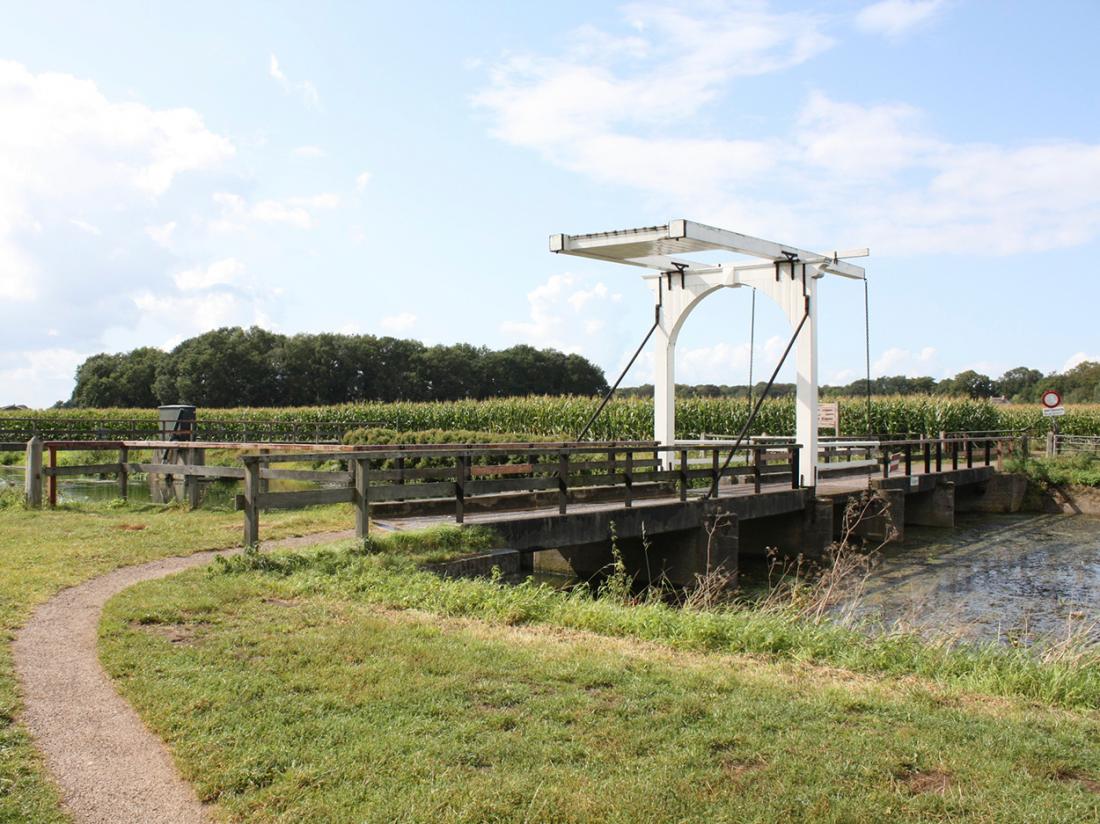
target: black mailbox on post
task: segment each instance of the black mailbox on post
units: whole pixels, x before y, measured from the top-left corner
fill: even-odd
[[[158,407],[159,415],[159,425],[162,440],[179,441],[187,441],[194,440],[196,415],[196,406],[187,404],[175,404]]]

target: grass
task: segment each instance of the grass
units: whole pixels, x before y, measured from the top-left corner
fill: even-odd
[[[1053,485],[1074,485],[1096,487],[1100,486],[1100,455],[1084,452],[1076,454],[1064,455],[1053,457],[1030,458],[1027,462],[1017,459],[1009,463],[1006,467],[1009,471],[1022,472],[1028,475],[1029,479],[1043,486]]]
[[[41,822],[66,820],[58,806],[56,793],[45,777],[44,769],[24,730],[14,719],[19,707],[10,648],[11,639],[36,606],[59,590],[119,567],[164,557],[239,544],[242,527],[240,514],[200,510],[192,513],[179,508],[114,504],[87,506],[63,506],[54,510],[30,511],[17,504],[10,493],[0,503],[0,821]],[[354,518],[347,507],[330,507],[264,516],[264,539],[349,527]]]
[[[898,649],[866,641],[863,652],[847,659],[842,645],[855,637],[821,628],[798,629],[772,616],[693,612],[652,605],[639,607],[531,586],[505,587],[491,581],[446,581],[413,570],[400,549],[382,539],[370,555],[353,546],[262,560],[254,556],[132,588],[111,601],[101,628],[101,659],[144,718],[168,742],[187,779],[230,820],[265,821],[960,821],[1079,822],[1100,815],[1100,715],[1089,709],[1062,709],[1029,699],[982,696],[972,659],[942,677],[869,675],[813,662],[834,657],[864,669],[897,670],[920,668],[889,664]]]

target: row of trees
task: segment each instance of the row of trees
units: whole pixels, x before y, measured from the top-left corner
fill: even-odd
[[[74,392],[66,407],[148,407],[166,403],[189,402],[203,407],[316,405],[359,401],[446,400],[539,394],[597,394],[608,389],[602,370],[581,356],[522,345],[499,351],[463,344],[428,347],[418,341],[368,335],[306,334],[286,336],[261,329],[232,327],[215,330],[184,341],[170,352],[148,347],[121,354],[98,354],[87,359],[77,370]]]
[[[1063,373],[1045,374],[1038,370],[1025,367],[1012,368],[996,379],[969,369],[953,377],[937,380],[931,377],[887,376],[871,379],[871,394],[876,396],[895,395],[938,395],[984,399],[999,397],[1018,403],[1037,403],[1043,390],[1054,389],[1060,392],[1066,403],[1100,403],[1100,363],[1086,361]],[[749,396],[748,385],[678,385],[677,394],[682,397],[723,397],[746,400]],[[866,395],[867,379],[859,379],[846,385],[822,386],[819,392],[823,398]],[[652,397],[652,383],[621,390],[622,394],[644,397]],[[795,394],[795,385],[776,383],[770,394],[773,398]],[[760,382],[754,386],[754,395],[758,397],[767,384]]]

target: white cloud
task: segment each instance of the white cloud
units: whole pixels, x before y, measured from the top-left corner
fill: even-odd
[[[523,342],[542,347],[550,347],[571,353],[591,352],[591,337],[605,327],[610,307],[621,300],[621,294],[613,293],[600,281],[590,285],[585,278],[569,273],[551,275],[547,280],[528,293],[529,316],[527,320],[505,320],[499,328],[515,342]]]
[[[382,318],[380,325],[383,330],[392,333],[406,332],[414,326],[417,320],[416,315],[409,312],[402,312],[395,315]]]
[[[1063,365],[1060,371],[1065,372],[1070,370],[1084,362],[1100,362],[1100,354],[1086,354],[1083,350],[1069,357]]]
[[[305,145],[293,148],[292,152],[295,156],[305,158],[320,158],[326,156],[326,152],[321,147],[313,145]]]
[[[823,21],[813,14],[775,14],[759,3],[717,11],[710,5],[697,12],[643,4],[628,7],[623,34],[580,28],[558,55],[510,55],[497,63],[473,104],[489,114],[491,134],[509,143],[531,149],[551,163],[602,182],[644,191],[658,208],[746,232],[826,248],[866,246],[893,254],[972,253],[976,247],[993,256],[1073,247],[1100,237],[1100,144],[1051,139],[1007,144],[953,142],[937,135],[924,112],[900,101],[862,105],[811,91],[794,118],[764,125],[758,138],[721,134],[714,128],[714,112],[736,104],[730,93],[752,75],[773,72],[810,60],[831,46]],[[705,136],[678,136],[669,123],[708,123]],[[903,4],[912,18],[919,11],[925,19],[940,7],[934,4]]]
[[[94,236],[102,236],[102,231],[96,226],[83,220],[74,218],[69,220],[69,223],[87,234]]]
[[[234,258],[228,258],[214,262],[205,268],[195,268],[177,272],[173,277],[176,287],[183,291],[191,291],[205,289],[219,285],[226,285],[232,283],[246,268],[242,262]]]
[[[872,375],[876,377],[901,374],[914,376],[929,375],[936,371],[937,359],[937,350],[933,347],[925,347],[917,352],[902,348],[892,347],[884,351],[872,364]]]
[[[320,99],[316,87],[308,80],[298,81],[291,81],[282,70],[276,55],[272,53],[269,58],[269,75],[272,79],[276,80],[287,94],[293,94],[301,98],[308,108],[320,108]]]
[[[166,248],[171,246],[173,236],[177,226],[176,221],[171,221],[161,225],[153,225],[145,227],[145,232],[150,239],[159,246]]]
[[[858,12],[855,19],[856,25],[860,30],[870,33],[884,35],[891,38],[896,38],[929,21],[944,7],[944,0],[880,0],[865,7]]]
[[[355,177],[355,184],[357,192],[363,192],[369,183],[372,176],[369,171],[364,171]]]
[[[76,368],[91,354],[66,348],[48,348],[37,350],[0,353],[0,406],[14,404],[45,407],[59,400],[67,400],[70,395]]]
[[[243,196],[223,191],[213,194],[213,200],[221,209],[220,217],[210,223],[212,229],[221,232],[242,230],[247,222],[286,224],[303,229],[310,229],[316,224],[315,211],[337,208],[342,201],[338,194],[324,193],[311,196],[276,199],[262,199],[250,205]]]

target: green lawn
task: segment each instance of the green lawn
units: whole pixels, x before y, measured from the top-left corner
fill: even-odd
[[[1100,817],[1100,718],[1088,689],[1056,693],[1064,708],[1021,695],[1044,693],[1043,674],[1009,683],[1020,662],[990,664],[995,655],[937,652],[922,660],[906,646],[869,641],[847,659],[841,641],[860,647],[849,633],[795,627],[765,615],[691,613],[654,605],[639,608],[531,587],[507,588],[485,581],[443,581],[415,571],[384,541],[373,556],[344,550],[236,562],[134,587],[111,601],[101,629],[101,659],[147,722],[168,742],[186,777],[229,819],[244,821],[729,821],[880,821],[1083,822]],[[919,673],[936,660],[944,667],[941,679]],[[984,684],[1007,695],[993,698],[972,685]],[[1093,677],[1055,668],[1062,679]],[[769,650],[768,654],[729,654],[731,649]],[[809,661],[849,661],[848,668]]]
[[[54,510],[30,511],[11,505],[0,508],[0,685],[0,821],[39,822],[66,820],[58,808],[56,795],[25,732],[14,720],[19,705],[12,667],[10,644],[15,632],[35,606],[59,590],[119,567],[173,555],[239,545],[243,524],[239,513],[144,506],[66,506]],[[262,528],[264,539],[351,527],[354,519],[348,507],[329,507],[297,512],[265,515]]]

